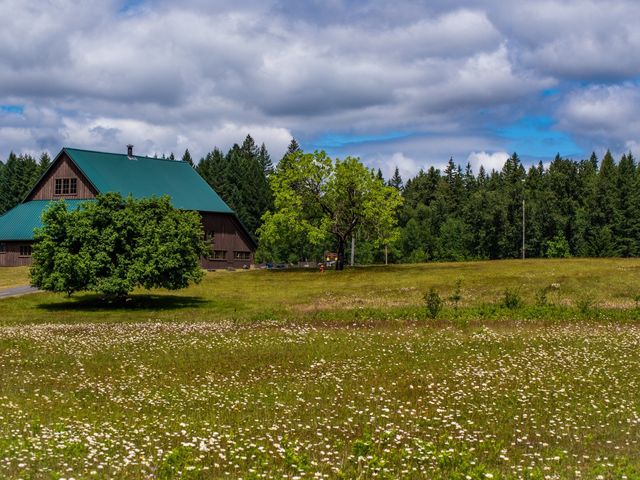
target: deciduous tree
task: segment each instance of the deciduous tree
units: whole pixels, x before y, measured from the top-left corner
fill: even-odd
[[[70,210],[64,201],[56,202],[43,214],[43,226],[36,230],[31,271],[31,282],[33,286],[50,291],[71,294],[78,291],[92,291],[109,297],[122,298],[138,287],[176,289],[185,288],[192,282],[198,282],[204,277],[198,259],[207,253],[200,220],[196,212],[181,211],[173,208],[168,197],[141,199],[125,198],[115,193],[108,193],[82,205],[78,209]]]
[[[335,269],[342,270],[344,266],[346,241],[356,230],[367,232],[370,236],[380,238],[382,243],[389,242],[393,234],[387,233],[395,228],[396,217],[395,212],[402,200],[396,189],[387,186],[366,168],[358,159],[350,157],[334,161],[323,152],[308,154],[298,152],[287,157],[290,161],[287,168],[279,169],[272,179],[275,202],[275,210],[263,216],[264,224],[259,230],[261,244],[273,244],[290,232],[296,231],[307,241],[313,244],[319,244],[329,236],[334,237],[338,258]]]

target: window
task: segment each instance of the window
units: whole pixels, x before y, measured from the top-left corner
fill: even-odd
[[[234,254],[234,259],[237,260],[250,260],[250,252],[242,251],[235,251]]]
[[[54,195],[77,195],[77,178],[55,178]]]
[[[225,260],[226,258],[226,251],[224,250],[214,250],[212,255],[210,258],[213,260]]]
[[[30,257],[32,254],[32,249],[30,245],[20,245],[20,255],[18,256],[25,257]]]
[[[0,254],[3,254],[7,252],[7,244],[4,242],[0,242]]]

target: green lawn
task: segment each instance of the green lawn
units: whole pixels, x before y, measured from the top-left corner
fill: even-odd
[[[44,293],[0,300],[0,478],[461,478],[640,478],[640,316],[635,302],[640,289],[640,260],[535,260],[364,268],[343,272],[287,271],[213,272],[202,284],[180,293],[137,294],[127,305],[105,305],[89,294],[70,299]],[[446,299],[460,278],[463,297],[457,309],[449,304],[436,320],[425,318],[422,295],[434,285]],[[498,306],[507,287],[523,298],[525,306],[514,311]],[[545,305],[538,305],[537,293],[551,284]]]
[[[8,288],[12,287],[28,285],[29,283],[28,271],[28,267],[0,267],[0,289]]]

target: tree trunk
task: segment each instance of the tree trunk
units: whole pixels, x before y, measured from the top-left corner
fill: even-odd
[[[338,236],[338,243],[337,258],[335,267],[336,271],[340,271],[344,269],[345,255],[345,240],[342,236]]]

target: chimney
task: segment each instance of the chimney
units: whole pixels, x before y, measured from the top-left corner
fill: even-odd
[[[129,159],[133,158],[133,147],[135,147],[131,144],[128,144],[127,147],[127,154]]]

